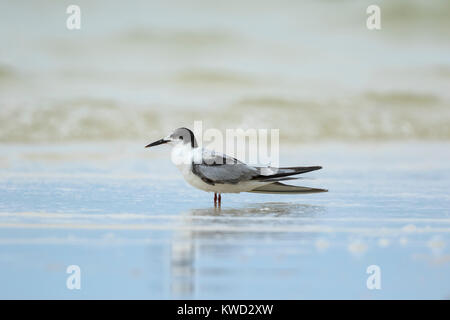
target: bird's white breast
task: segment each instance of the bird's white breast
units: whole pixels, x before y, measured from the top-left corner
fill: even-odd
[[[193,149],[188,145],[175,145],[172,151],[172,160],[180,171],[187,182],[194,187],[207,192],[228,193],[236,193],[245,192],[261,186],[267,184],[255,181],[247,181],[236,184],[223,184],[217,183],[213,185],[206,183],[199,177],[192,172],[192,163],[194,159],[197,160],[201,159],[202,151],[200,148]]]

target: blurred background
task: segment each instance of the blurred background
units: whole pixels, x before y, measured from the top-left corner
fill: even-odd
[[[133,1],[129,2],[91,1],[75,1],[81,8],[81,30],[67,30],[66,25],[66,9],[73,1],[0,1],[0,141],[6,143],[29,143],[140,139],[166,134],[178,126],[192,126],[193,120],[203,120],[205,128],[282,128],[280,135],[283,142],[326,140],[380,140],[431,139],[448,140],[450,136],[450,61],[449,56],[450,4],[447,0],[425,1],[376,1],[381,8],[382,30],[372,32],[366,28],[366,8],[374,1],[229,1],[225,3],[206,1]]]

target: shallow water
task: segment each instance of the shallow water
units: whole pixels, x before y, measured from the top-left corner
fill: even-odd
[[[0,298],[285,298],[289,299],[304,298],[450,298],[450,255],[448,245],[450,238],[450,170],[449,143],[391,143],[353,144],[333,143],[298,146],[281,150],[282,165],[300,164],[323,165],[325,169],[307,174],[297,184],[329,188],[329,193],[298,196],[247,194],[224,195],[222,208],[214,208],[211,195],[194,189],[184,183],[174,166],[168,161],[169,153],[165,148],[151,152],[136,147],[134,143],[98,143],[60,146],[50,145],[44,146],[4,145],[0,147],[0,268]],[[81,290],[68,290],[66,269],[70,264],[81,267]],[[369,290],[366,286],[368,265],[378,265],[381,270],[381,290]]]

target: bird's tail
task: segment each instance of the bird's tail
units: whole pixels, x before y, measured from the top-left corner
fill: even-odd
[[[313,193],[326,192],[329,190],[324,189],[304,187],[300,186],[296,186],[283,184],[279,182],[274,182],[254,189],[248,192],[258,193],[275,194],[290,194],[309,193]]]

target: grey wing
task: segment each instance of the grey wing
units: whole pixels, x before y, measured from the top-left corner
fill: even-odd
[[[236,159],[222,154],[207,150],[204,150],[202,154],[202,159],[201,163],[193,163],[193,168],[192,166],[193,173],[200,177],[205,182],[213,185],[217,183],[226,184],[236,184],[242,181],[250,180],[259,175],[259,170]]]

